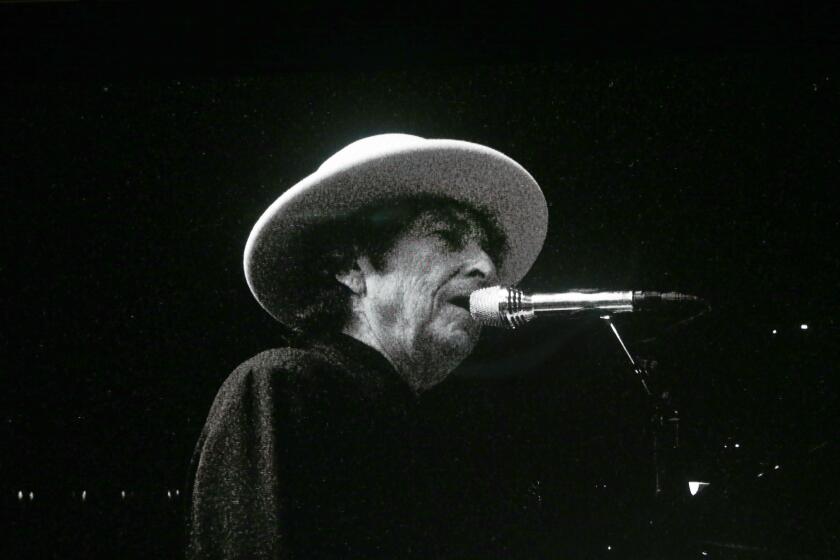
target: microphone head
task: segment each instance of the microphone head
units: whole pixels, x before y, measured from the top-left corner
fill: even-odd
[[[534,311],[530,296],[515,288],[495,286],[477,290],[470,295],[470,311],[473,319],[481,325],[513,329],[517,328],[534,318]]]
[[[474,320],[484,326],[502,327],[506,326],[502,319],[500,304],[507,300],[508,289],[498,286],[494,286],[477,290],[471,293],[470,298],[470,312]]]

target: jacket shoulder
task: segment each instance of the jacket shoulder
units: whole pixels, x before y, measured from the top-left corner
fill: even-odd
[[[315,349],[284,347],[266,350],[257,354],[240,364],[228,377],[219,390],[215,400],[215,407],[227,405],[246,400],[274,401],[278,399],[298,401],[300,398],[320,400],[330,394],[338,392],[346,392],[349,388],[350,378],[342,366]]]
[[[330,372],[335,372],[338,368],[321,354],[309,349],[284,347],[266,350],[259,353],[241,363],[228,377],[220,390],[220,395],[233,390],[241,390],[244,385],[256,390],[272,388],[277,389],[283,387],[309,383],[320,379],[334,377]]]
[[[321,354],[309,349],[284,347],[265,350],[248,359],[238,366],[231,375],[238,376],[249,374],[264,375],[284,374],[289,375],[301,374],[316,368],[328,367],[332,365]]]

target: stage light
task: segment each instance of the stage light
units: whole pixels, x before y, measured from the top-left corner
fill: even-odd
[[[809,328],[807,324],[804,323],[800,325],[801,330],[808,330],[808,328]]]
[[[171,491],[167,490],[167,496],[170,500],[172,498],[172,494]]]
[[[778,464],[774,466],[774,470],[779,470],[780,468],[780,464],[779,466]]]
[[[126,493],[123,489],[123,491],[121,491],[121,498],[124,499],[125,499],[126,495]]]
[[[708,556],[708,553],[705,551],[701,551],[701,555],[704,556]]]
[[[180,494],[179,489],[176,489],[175,494],[176,496],[180,496]]]
[[[34,494],[31,490],[29,493],[29,499],[31,502],[34,498]]]
[[[612,549],[611,545],[608,545],[607,548],[608,552],[609,551]]]
[[[764,472],[760,472],[759,474],[758,472],[757,478],[760,478],[764,476]]]
[[[18,495],[18,500],[23,500],[23,491],[19,491],[17,495]]]
[[[775,334],[773,335],[777,334],[778,330],[777,332],[777,329],[773,329],[772,332],[772,334]]]
[[[697,495],[701,491],[707,486],[711,483],[706,482],[694,481],[689,481],[688,483],[690,494],[693,496]]]
[[[85,501],[86,499],[86,490],[83,490],[81,494],[82,501]]]
[[[736,448],[740,448],[740,444],[739,443],[735,443],[734,446]]]

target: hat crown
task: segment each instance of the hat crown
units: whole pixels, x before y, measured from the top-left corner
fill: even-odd
[[[356,141],[346,146],[327,159],[318,169],[318,173],[327,173],[352,164],[376,157],[387,151],[399,150],[403,148],[413,148],[424,142],[424,138],[412,135],[399,133],[389,133],[367,137]]]

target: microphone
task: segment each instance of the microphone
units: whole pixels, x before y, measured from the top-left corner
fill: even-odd
[[[526,294],[519,290],[511,287],[494,286],[473,291],[470,296],[470,312],[474,320],[483,325],[511,329],[518,328],[536,317],[552,315],[568,315],[586,311],[594,311],[606,313],[624,313],[650,309],[669,304],[701,303],[702,299],[696,296],[673,292],[631,291],[572,291],[560,293],[534,294]]]

